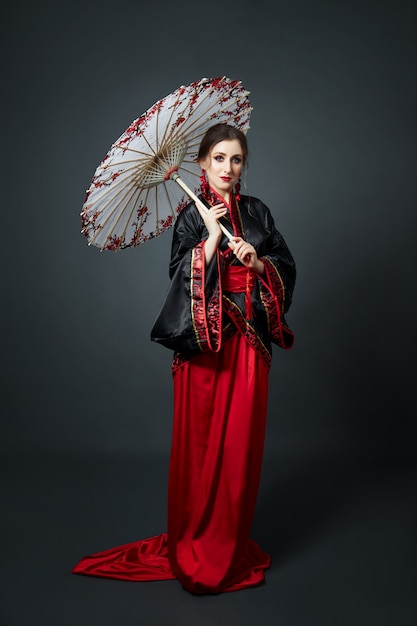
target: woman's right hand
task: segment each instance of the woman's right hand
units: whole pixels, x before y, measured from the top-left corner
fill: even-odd
[[[222,233],[218,221],[222,217],[226,215],[227,209],[223,203],[221,203],[211,207],[207,212],[202,210],[197,204],[197,207],[203,220],[209,235],[209,239],[217,242],[217,245],[221,239]]]
[[[227,209],[223,203],[212,206],[209,210],[205,211],[197,205],[197,207],[203,220],[209,235],[204,247],[205,253],[205,260],[206,266],[209,264],[216,253],[222,236],[222,232],[219,225],[218,220],[227,213]]]

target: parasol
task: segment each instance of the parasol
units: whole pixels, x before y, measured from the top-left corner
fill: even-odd
[[[243,88],[241,81],[221,77],[209,79],[204,78],[187,86],[183,86],[157,102],[140,117],[133,122],[112,146],[96,170],[85,199],[81,213],[82,231],[87,237],[89,245],[93,244],[101,249],[116,250],[136,246],[160,234],[172,225],[181,210],[192,199],[207,211],[205,206],[196,195],[199,191],[201,170],[196,160],[201,139],[209,127],[217,123],[228,123],[247,133],[251,109],[248,98],[249,92]],[[220,224],[221,229],[231,238],[231,234]]]

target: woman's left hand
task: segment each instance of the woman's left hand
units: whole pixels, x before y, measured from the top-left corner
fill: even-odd
[[[258,259],[256,250],[252,245],[244,240],[240,237],[233,237],[228,245],[232,250],[235,255],[242,264],[246,267],[255,271],[260,274],[262,274],[264,270],[264,264]]]

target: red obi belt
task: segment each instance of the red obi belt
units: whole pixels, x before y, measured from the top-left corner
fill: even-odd
[[[222,276],[222,286],[224,291],[235,293],[246,293],[246,319],[252,319],[252,309],[251,296],[255,283],[255,272],[248,268],[241,266],[228,266],[225,270]]]

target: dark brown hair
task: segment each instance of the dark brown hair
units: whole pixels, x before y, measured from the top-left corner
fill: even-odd
[[[209,155],[212,148],[221,141],[228,140],[237,140],[241,146],[243,154],[243,163],[246,164],[248,157],[248,148],[246,136],[241,130],[233,126],[223,123],[218,123],[208,129],[201,142],[198,154],[197,160],[200,161]]]

